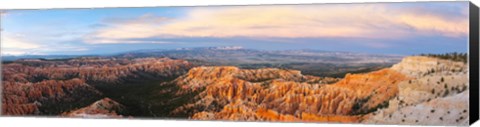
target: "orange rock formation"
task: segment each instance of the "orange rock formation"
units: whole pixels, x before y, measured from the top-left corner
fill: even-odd
[[[114,101],[109,98],[104,98],[94,103],[89,106],[76,110],[63,113],[62,116],[73,117],[77,117],[96,118],[119,118],[124,116],[120,115],[118,114],[120,113],[125,112],[126,108],[122,105],[117,102]]]
[[[355,74],[347,75],[346,78],[334,83],[333,78],[323,78],[311,76],[304,76],[298,71],[291,70],[271,69],[244,70],[234,67],[226,66],[228,67],[199,67],[191,69],[187,74],[173,81],[183,89],[178,94],[201,91],[192,102],[176,109],[173,113],[182,113],[191,114],[193,119],[204,119],[243,120],[249,121],[256,120],[279,121],[317,121],[340,122],[352,122],[361,120],[361,114],[365,114],[373,111],[380,107],[384,106],[386,102],[397,95],[398,91],[396,84],[407,79],[404,75],[389,69],[385,69],[365,74]],[[316,79],[316,83],[310,82]]]

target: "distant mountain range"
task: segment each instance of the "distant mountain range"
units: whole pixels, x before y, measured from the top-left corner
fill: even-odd
[[[63,59],[67,59],[81,57],[87,57],[98,56],[96,55],[3,55],[2,57],[2,61],[12,61],[26,59],[39,59],[48,60]]]
[[[103,57],[107,58],[111,57],[120,58],[133,58],[160,57],[166,57],[174,59],[183,59],[200,65],[213,66],[225,65],[228,66],[235,66],[247,69],[255,69],[268,67],[273,68],[295,69],[300,70],[305,74],[324,76],[342,77],[347,73],[356,73],[367,72],[387,67],[399,62],[404,56],[396,55],[372,54],[348,52],[332,51],[323,51],[306,49],[300,50],[274,50],[276,51],[264,50],[246,49],[239,46],[225,46],[223,47],[209,47],[187,48],[181,48],[168,50],[162,49],[158,49],[140,50],[110,55],[91,55],[85,56],[63,55],[39,56],[32,55],[26,56],[3,56],[3,61],[9,61],[29,59],[56,60],[54,59],[67,59],[79,57]]]
[[[270,63],[333,63],[337,64],[348,63],[396,63],[401,60],[402,56],[396,55],[369,54],[363,53],[328,51],[322,51],[306,49],[300,50],[281,50],[271,51],[263,50],[245,49],[239,46],[227,46],[223,47],[213,47],[191,48],[181,48],[173,50],[141,50],[119,54],[114,56],[119,57],[167,57],[179,59],[191,59],[209,61],[213,61],[217,63],[235,64],[247,64]]]
[[[404,56],[396,55],[372,54],[348,52],[332,51],[323,51],[306,49],[300,50],[278,50],[274,51],[262,50],[247,49],[237,46],[228,46],[226,47],[213,47],[191,48],[183,48],[172,50],[141,50],[114,55],[114,57],[125,58],[158,57],[167,57],[175,59],[183,59],[198,63],[202,65],[208,65],[217,66],[221,65],[234,66],[247,69],[256,69],[268,67],[271,68],[279,68],[300,70],[305,74],[321,76],[343,77],[347,73],[356,73],[367,72],[387,67],[399,62]]]
[[[108,57],[112,56],[117,57],[168,57],[180,59],[216,60],[224,61],[224,60],[236,63],[240,61],[245,62],[258,63],[269,62],[267,63],[290,62],[294,61],[299,62],[310,62],[333,63],[343,63],[347,61],[351,61],[355,63],[368,63],[372,62],[376,63],[381,62],[394,63],[399,61],[402,56],[398,55],[367,54],[365,53],[341,52],[335,51],[323,51],[307,49],[297,50],[280,50],[272,51],[262,50],[246,49],[240,46],[224,46],[220,47],[208,47],[186,48],[180,48],[171,50],[163,49],[149,49],[132,51],[110,55],[18,55],[3,55],[2,57],[3,61],[11,61],[21,59],[63,59],[81,57],[95,57],[97,56]]]

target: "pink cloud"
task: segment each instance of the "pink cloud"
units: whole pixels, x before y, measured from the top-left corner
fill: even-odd
[[[453,37],[466,36],[468,33],[468,21],[467,17],[463,18],[454,19],[436,14],[425,14],[419,15],[413,10],[405,11],[409,8],[393,9],[383,4],[330,5],[289,5],[267,6],[234,6],[210,8],[206,7],[191,9],[185,17],[174,19],[166,19],[162,17],[156,17],[150,16],[146,19],[145,16],[123,22],[114,26],[101,29],[91,34],[86,40],[92,43],[120,43],[120,40],[135,38],[166,37],[214,37],[218,38],[233,37],[242,37],[265,38],[273,37],[278,38],[315,38],[320,37],[363,38],[398,38],[421,35],[423,36],[434,35],[449,36]]]

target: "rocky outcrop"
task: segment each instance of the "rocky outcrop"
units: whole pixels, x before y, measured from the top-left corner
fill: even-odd
[[[468,125],[468,118],[466,112],[468,112],[468,91],[469,87],[468,80],[468,69],[466,63],[428,57],[418,56],[404,58],[401,63],[394,65],[392,69],[409,76],[409,80],[398,83],[399,94],[396,98],[389,101],[389,106],[386,108],[373,113],[366,117],[365,123],[407,124],[441,125]]]
[[[404,81],[408,80],[408,77],[396,71],[389,69],[383,69],[381,70],[372,72],[364,74],[359,74],[353,75],[347,74],[345,78],[339,82],[332,85],[337,87],[346,88],[354,92],[356,97],[361,98],[358,103],[363,103],[363,105],[359,105],[362,107],[354,107],[360,109],[354,113],[362,114],[366,113],[371,112],[372,109],[376,109],[379,105],[381,107],[386,105],[387,101],[397,96],[398,92],[398,84]]]
[[[449,60],[423,56],[408,56],[410,57],[405,57],[401,62],[392,66],[391,69],[399,72],[408,76],[416,78],[423,77],[434,73],[441,74],[447,74],[451,75],[456,73],[458,72],[462,72],[466,71],[467,66],[465,63],[461,62],[457,62]]]
[[[429,101],[425,101],[414,105],[405,106],[394,110],[381,110],[373,114],[370,114],[364,122],[369,123],[394,124],[404,124],[427,125],[448,125],[453,126],[464,125],[468,125],[469,121],[468,101],[469,97],[468,90],[459,94],[454,95],[446,97],[438,98],[433,99]]]
[[[126,112],[126,108],[122,105],[109,98],[104,98],[102,99],[97,101],[90,105],[86,107],[71,111],[63,113],[62,116],[69,117],[73,117],[92,118],[118,118],[125,117],[121,115],[121,114]]]

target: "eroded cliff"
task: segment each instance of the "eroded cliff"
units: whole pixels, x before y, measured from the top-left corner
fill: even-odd
[[[180,107],[173,111],[174,114],[188,114],[194,119],[213,119],[236,120],[264,120],[275,121],[279,120],[292,121],[317,121],[348,122],[361,121],[360,115],[374,111],[380,107],[384,107],[386,102],[397,95],[398,91],[397,83],[408,79],[404,75],[389,69],[385,69],[365,74],[354,74],[348,75],[342,80],[301,75],[300,71],[276,69],[259,69],[255,70],[241,69],[235,67],[227,66],[225,67],[199,67],[191,69],[187,74],[175,80],[174,83],[181,87],[179,94],[196,91],[200,91],[193,101]]]
[[[466,64],[462,62],[458,62],[429,57],[417,56],[405,57],[400,63],[393,66],[392,69],[407,75],[411,78],[410,80],[401,82],[398,84],[399,92],[398,96],[389,101],[389,106],[386,108],[370,114],[366,118],[365,123],[409,124],[438,125],[468,125],[468,91],[469,87],[468,80],[468,68]]]

